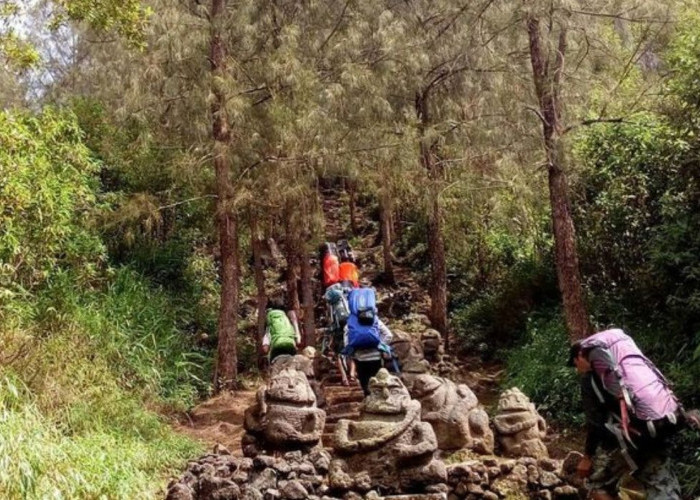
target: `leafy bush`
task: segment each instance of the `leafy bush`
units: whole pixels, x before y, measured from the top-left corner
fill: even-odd
[[[569,348],[569,343],[563,320],[559,314],[546,313],[540,316],[532,316],[528,321],[524,344],[510,351],[507,358],[507,378],[504,384],[508,387],[517,386],[534,401],[540,411],[546,418],[562,423],[580,423],[582,419],[582,411],[580,407],[580,393],[577,374],[573,368],[566,366]]]
[[[39,115],[0,112],[0,241],[0,289],[5,295],[35,288],[47,282],[55,271],[69,267],[81,272],[75,277],[83,280],[93,277],[104,261],[104,247],[94,231],[90,230],[91,213],[96,209],[96,175],[98,167],[81,141],[81,132],[72,114],[47,108]]]
[[[555,303],[558,298],[554,273],[549,263],[532,260],[522,260],[511,266],[501,281],[482,291],[474,299],[462,298],[466,305],[457,305],[452,317],[452,324],[459,340],[459,346],[462,351],[472,353],[477,352],[486,356],[491,356],[499,350],[518,343],[526,329],[528,317],[536,307],[544,307],[548,304]],[[459,296],[452,300],[461,300]]]

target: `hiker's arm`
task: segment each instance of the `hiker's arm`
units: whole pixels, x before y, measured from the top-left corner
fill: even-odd
[[[270,333],[269,326],[267,326],[263,337],[262,344],[261,349],[262,347],[262,353],[266,355],[269,351],[270,345]]]
[[[608,412],[604,403],[600,402],[593,388],[592,383],[593,374],[589,373],[581,379],[581,390],[582,404],[584,408],[586,420],[586,437],[584,450],[584,454],[589,457],[592,457],[601,442],[606,431],[604,425],[607,420]]]
[[[393,337],[392,333],[387,326],[383,323],[381,319],[378,319],[379,333],[381,342],[388,344],[390,343]]]
[[[615,371],[615,365],[610,353],[607,349],[595,348],[588,353],[588,358],[593,369],[604,382],[604,389],[616,398],[622,398],[621,380]]]
[[[295,310],[288,310],[287,314],[294,329],[295,333],[295,341],[296,345],[301,344],[301,337],[296,314]]]

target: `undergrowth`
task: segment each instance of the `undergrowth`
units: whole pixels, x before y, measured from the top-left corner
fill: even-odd
[[[187,408],[208,389],[209,353],[198,352],[179,328],[188,318],[188,309],[161,291],[148,286],[139,275],[127,269],[118,269],[103,290],[83,290],[73,283],[69,273],[55,275],[47,289],[33,298],[11,301],[0,315],[0,428],[0,498],[148,498],[161,493],[167,474],[176,466],[200,451],[200,446],[173,432],[162,415]]]

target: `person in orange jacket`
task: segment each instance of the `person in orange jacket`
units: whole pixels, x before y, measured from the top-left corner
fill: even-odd
[[[351,261],[344,261],[340,263],[338,277],[339,275],[339,281],[348,287],[357,288],[359,287],[359,271],[355,263]]]

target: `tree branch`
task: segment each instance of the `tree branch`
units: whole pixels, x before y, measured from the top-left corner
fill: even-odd
[[[627,123],[623,118],[619,117],[617,118],[602,118],[582,120],[582,121],[576,124],[566,127],[562,133],[562,135],[566,134],[572,130],[581,126],[587,126],[600,123]]]
[[[349,4],[351,0],[347,0],[335,25],[330,33],[326,38],[321,45],[318,50],[319,53],[322,52],[326,45],[335,34],[340,26],[342,22]]]
[[[159,211],[185,204],[203,199],[213,198],[217,198],[218,196],[213,194],[205,195],[184,200],[167,205],[161,206],[156,209]]]

